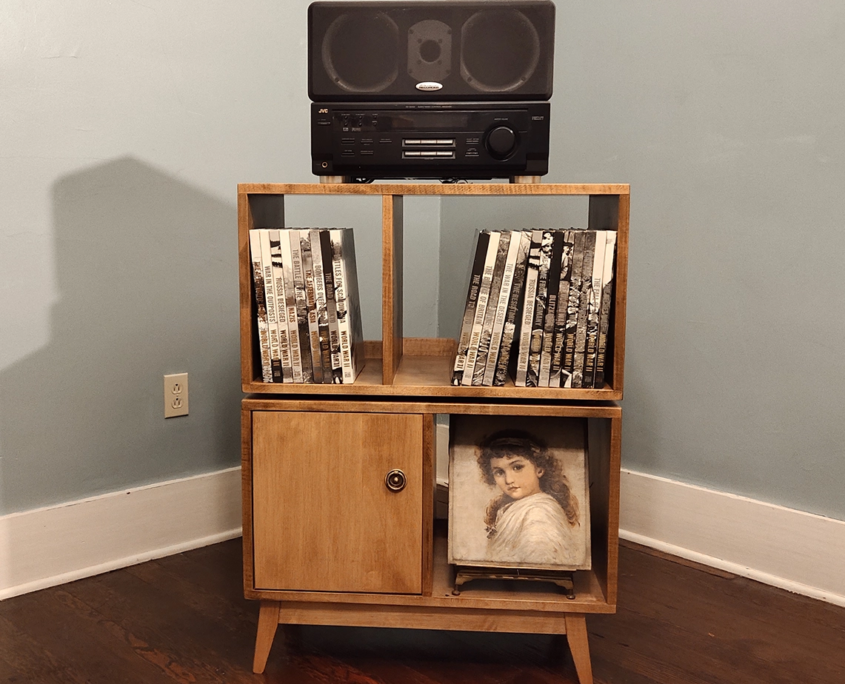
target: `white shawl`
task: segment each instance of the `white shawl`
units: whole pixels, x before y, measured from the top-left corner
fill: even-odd
[[[514,501],[498,510],[495,526],[495,531],[488,541],[489,560],[499,563],[514,563],[543,566],[552,565],[574,565],[580,561],[577,543],[572,529],[561,506],[551,495],[542,492]]]

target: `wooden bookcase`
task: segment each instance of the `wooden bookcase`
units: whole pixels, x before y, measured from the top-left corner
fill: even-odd
[[[621,410],[615,402],[623,395],[629,204],[628,185],[512,184],[241,184],[238,189],[242,387],[249,395],[242,403],[244,586],[246,598],[261,600],[253,670],[263,672],[278,624],[316,624],[566,634],[581,684],[592,682],[585,615],[616,612]],[[402,326],[403,280],[403,197],[413,195],[474,196],[585,196],[589,198],[588,228],[618,231],[613,314],[605,387],[588,389],[501,387],[453,387],[450,382],[455,340],[404,338]],[[453,570],[446,561],[446,538],[434,523],[434,416],[464,414],[586,419],[588,427],[592,570],[575,572],[575,599],[569,599],[552,585],[537,583],[469,583],[458,596],[452,594]],[[289,195],[319,195],[382,196],[382,340],[365,343],[365,367],[353,385],[262,383],[249,261],[248,232],[251,228],[284,226],[284,198]],[[385,487],[385,474],[396,467],[404,471],[408,485],[398,493]]]

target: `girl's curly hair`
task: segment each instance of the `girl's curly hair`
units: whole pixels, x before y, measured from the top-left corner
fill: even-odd
[[[562,471],[560,463],[548,450],[547,446],[536,437],[522,430],[509,429],[495,432],[482,441],[477,459],[482,475],[482,480],[489,485],[496,485],[491,463],[492,459],[507,456],[521,456],[528,460],[536,467],[544,471],[539,481],[541,490],[550,495],[557,501],[565,513],[568,523],[574,527],[579,523],[579,505],[576,497],[571,493],[567,479]],[[485,523],[490,530],[494,527],[498,511],[514,499],[503,493],[488,504],[485,516]]]

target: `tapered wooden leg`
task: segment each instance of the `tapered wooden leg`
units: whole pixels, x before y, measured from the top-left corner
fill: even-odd
[[[253,672],[258,674],[263,673],[269,656],[270,651],[279,622],[280,603],[276,601],[261,601],[259,615],[255,651],[253,665]]]
[[[593,680],[585,616],[577,614],[569,615],[568,613],[565,617],[566,635],[577,673],[580,684],[593,684]]]

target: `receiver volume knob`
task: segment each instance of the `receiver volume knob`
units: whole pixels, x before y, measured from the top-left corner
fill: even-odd
[[[516,134],[509,126],[498,126],[490,131],[486,140],[486,146],[491,155],[495,158],[500,159],[505,159],[514,149],[516,145]]]

